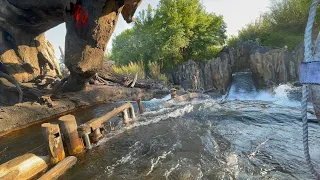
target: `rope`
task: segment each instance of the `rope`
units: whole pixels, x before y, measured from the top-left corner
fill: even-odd
[[[307,111],[307,107],[309,91],[309,85],[304,85],[302,91],[303,96],[301,106],[302,104],[302,113],[303,133],[303,140],[304,152],[307,164],[312,174],[319,180],[320,180],[320,176],[315,170],[311,161],[309,150],[308,135],[308,126]],[[304,56],[305,56],[304,62],[308,62],[313,60],[312,51],[312,32],[313,26],[315,19],[317,7],[319,3],[319,0],[314,0],[312,4],[311,5],[307,26],[305,32],[305,38],[304,42],[305,50]]]

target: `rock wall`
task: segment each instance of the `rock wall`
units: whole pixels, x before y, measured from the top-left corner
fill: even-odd
[[[53,47],[47,40],[43,34],[34,37],[27,34],[20,34],[21,38],[11,36],[8,32],[0,30],[0,62],[5,65],[7,70],[9,74],[13,77],[19,82],[28,82],[34,79],[40,75],[60,76],[61,74],[59,65],[54,53]]]
[[[53,75],[60,75],[59,65],[56,62],[51,44],[45,38],[43,33],[61,23],[65,22],[67,31],[65,45],[65,63],[71,73],[64,87],[65,91],[77,91],[83,89],[91,77],[96,73],[98,68],[102,65],[103,57],[106,46],[114,30],[117,23],[118,17],[122,14],[123,18],[129,23],[135,20],[133,16],[136,10],[140,4],[142,0],[101,0],[97,1],[85,0],[44,0],[40,1],[36,0],[23,1],[19,0],[0,0],[0,62],[5,65],[9,73],[20,82],[29,82],[39,75],[50,72]]]
[[[250,56],[249,63],[251,72],[253,73],[253,77],[257,85],[261,87],[294,81],[298,80],[299,75],[297,69],[299,67],[299,63],[296,63],[293,53],[285,48],[277,49],[269,51],[265,53],[255,53]]]
[[[299,46],[293,51],[288,50],[287,48],[275,49],[268,47],[260,46],[257,41],[248,41],[246,42],[240,42],[235,49],[231,47],[225,47],[218,55],[218,57],[203,63],[198,63],[190,61],[171,70],[166,73],[170,80],[174,83],[180,85],[185,89],[201,89],[208,90],[214,88],[218,90],[222,93],[225,93],[232,80],[232,73],[238,71],[251,71],[257,87],[261,88],[272,85],[294,81],[297,81],[299,77],[299,65],[303,58],[303,46]]]

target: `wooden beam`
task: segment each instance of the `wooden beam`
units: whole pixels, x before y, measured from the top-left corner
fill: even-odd
[[[103,124],[108,121],[115,116],[127,109],[129,109],[130,113],[134,112],[134,111],[133,107],[131,103],[126,103],[128,104],[124,104],[124,105],[117,108],[116,108],[110,112],[105,115],[98,118],[93,119],[89,121],[82,126],[86,126],[89,127],[94,131],[96,129],[101,127],[102,125]],[[129,114],[132,115],[134,116],[130,118],[135,118],[135,115],[133,114]]]
[[[62,175],[69,169],[76,164],[77,160],[78,159],[74,156],[69,156],[60,162],[51,169],[38,179],[39,180],[53,180],[57,179]]]
[[[2,180],[23,179],[30,179],[34,177],[43,171],[48,167],[47,163],[49,163],[49,157],[43,156],[36,156],[35,154],[29,153],[15,158],[1,165],[0,166],[0,179]]]

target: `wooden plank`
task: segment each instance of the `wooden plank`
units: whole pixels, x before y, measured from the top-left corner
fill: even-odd
[[[43,171],[48,167],[47,163],[49,163],[49,157],[43,156],[38,156],[34,154],[30,153],[23,155],[15,158],[1,165],[0,166],[0,179],[2,180],[9,179],[7,180],[18,179],[30,179],[34,177]]]
[[[132,109],[133,111],[133,107],[131,103],[126,103],[128,104],[124,104],[124,105],[117,108],[116,108],[110,112],[105,115],[98,118],[93,119],[84,124],[84,126],[88,126],[92,128],[92,130],[95,130],[96,128],[100,128],[102,124],[103,124],[120,113],[127,109]]]
[[[78,159],[74,156],[69,156],[60,162],[51,169],[38,179],[39,180],[53,180],[57,179],[62,175],[69,169],[76,164],[77,160]]]

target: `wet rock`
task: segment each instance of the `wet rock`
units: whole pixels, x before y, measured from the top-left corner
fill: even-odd
[[[230,84],[232,75],[233,67],[235,63],[235,51],[232,47],[228,47],[223,49],[219,54],[218,57],[208,61],[202,64],[199,64],[191,60],[167,72],[168,79],[175,84],[180,85],[186,90],[190,89],[207,91],[212,89],[217,90],[223,93],[225,93],[229,84]]]
[[[221,52],[218,57],[214,59],[209,61],[205,64],[204,73],[204,78],[205,84],[204,88],[206,89],[210,89],[214,88],[219,90],[220,92],[224,93],[226,92],[228,87],[231,82],[232,76],[232,65],[234,61],[234,60],[230,58],[229,54],[225,52]]]
[[[252,71],[254,80],[259,87],[263,87],[274,84],[286,83],[298,79],[298,74],[296,70],[297,65],[293,60],[293,55],[286,47],[281,49],[277,49],[273,50],[263,53],[257,52],[251,55],[249,60],[250,70]]]
[[[180,66],[177,67],[177,69],[174,69],[171,76],[174,83],[182,86],[182,88],[187,89],[198,89],[203,87],[203,78],[201,78],[202,74],[202,73],[198,64],[193,61],[190,60]]]

